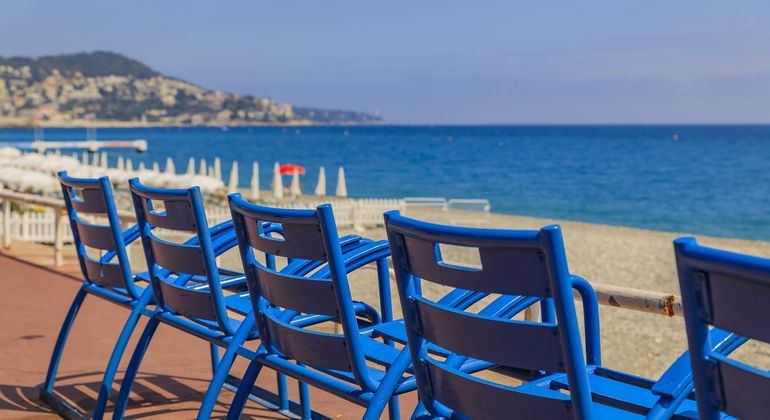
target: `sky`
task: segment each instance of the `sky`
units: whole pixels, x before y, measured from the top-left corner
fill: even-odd
[[[262,96],[297,105],[379,113],[388,123],[423,124],[770,123],[770,5],[769,1],[649,0],[567,2],[563,1],[338,1],[132,1],[128,2],[3,0],[0,4],[0,56],[34,56],[108,49],[135,58],[163,73],[213,89]]]

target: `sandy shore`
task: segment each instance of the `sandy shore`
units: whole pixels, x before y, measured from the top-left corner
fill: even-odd
[[[480,218],[478,213],[448,212],[437,210],[410,210],[407,215],[425,220],[460,225],[522,229],[535,229],[555,222],[562,226],[567,252],[570,271],[593,282],[617,285],[680,295],[674,261],[672,241],[686,233],[670,233],[615,226],[497,214],[491,214]],[[679,317],[669,318],[664,316],[600,306],[604,365],[656,379],[664,370],[687,347],[683,319]],[[766,242],[697,236],[699,242],[706,245],[770,258],[770,243]],[[365,301],[377,306],[378,298],[374,270],[364,270],[350,278],[355,299]],[[770,349],[750,344],[738,351],[739,356],[770,366]],[[452,249],[450,260],[478,265],[478,254]],[[340,234],[358,234],[374,239],[385,239],[384,229],[380,227],[362,232],[344,231]],[[236,252],[229,252],[223,260],[223,265],[238,269],[240,265]],[[394,302],[398,302],[394,284],[392,288]],[[401,314],[397,303],[394,312]],[[141,252],[134,252],[134,256],[141,256]]]

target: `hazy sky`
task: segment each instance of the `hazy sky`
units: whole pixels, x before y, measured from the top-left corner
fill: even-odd
[[[770,1],[681,0],[548,2],[500,1],[183,1],[5,1],[0,2],[0,55],[36,55],[108,49],[136,58],[160,71],[213,89],[269,96],[291,104],[377,112],[393,123],[712,123],[753,122],[770,123]]]

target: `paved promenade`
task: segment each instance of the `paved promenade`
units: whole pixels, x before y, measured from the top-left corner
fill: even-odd
[[[57,333],[68,307],[78,288],[77,267],[71,254],[67,256],[65,266],[57,271],[41,265],[50,263],[50,248],[16,242],[8,255],[0,254],[0,305],[2,316],[0,331],[0,418],[57,418],[38,399],[38,387],[42,383]],[[163,325],[157,333],[144,360],[141,378],[137,381],[126,418],[193,418],[210,376],[208,347],[206,343]],[[128,311],[95,297],[88,297],[73,328],[60,368],[60,388],[64,396],[83,409],[90,410],[97,394],[97,386],[111,349]],[[362,409],[321,391],[312,390],[313,408],[332,418],[354,419],[362,416]],[[283,418],[251,402],[245,414],[253,418]],[[228,391],[222,391],[214,417],[224,417],[234,394]],[[414,396],[402,398],[402,416],[407,418],[414,405]],[[274,375],[264,375],[264,385],[274,390]],[[239,376],[247,365],[242,359],[233,370]],[[129,356],[125,356],[117,378],[122,377]],[[296,384],[290,381],[290,389],[296,391]],[[136,340],[144,321],[134,335]],[[39,266],[23,260],[37,261]]]

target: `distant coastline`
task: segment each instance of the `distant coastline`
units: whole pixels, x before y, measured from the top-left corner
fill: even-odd
[[[333,122],[326,122],[306,120],[296,120],[281,122],[255,122],[239,121],[213,122],[197,124],[186,124],[159,122],[126,121],[112,120],[98,120],[56,121],[39,121],[23,119],[0,119],[0,129],[60,128],[64,129],[77,128],[137,128],[194,127],[284,127],[339,126],[366,126],[389,125],[383,121],[371,122],[353,122],[349,121]]]
[[[158,72],[138,61],[115,53],[98,52],[38,57],[0,57],[0,127],[10,128],[47,127],[153,127],[172,126],[201,127],[214,126],[337,125],[378,123],[383,121],[379,115],[360,111],[307,107],[278,102],[268,97],[217,91]]]

